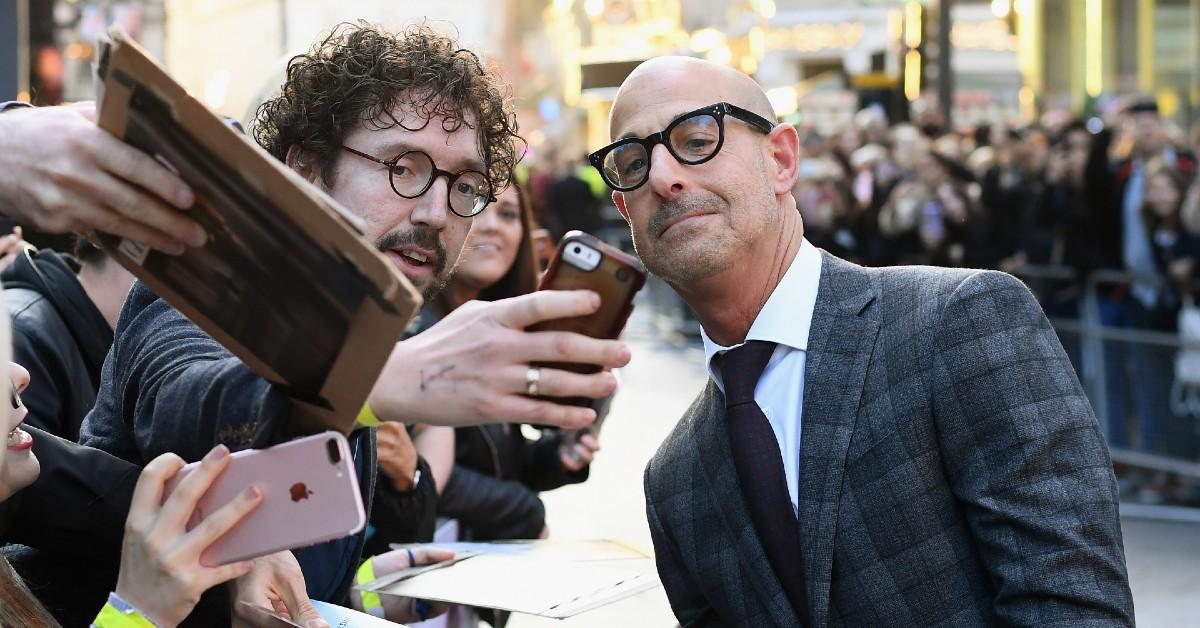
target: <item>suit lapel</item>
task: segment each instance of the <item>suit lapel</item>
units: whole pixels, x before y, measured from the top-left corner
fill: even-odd
[[[736,563],[724,561],[720,563],[738,569],[738,573],[713,574],[721,580],[740,580],[747,573],[754,594],[778,626],[798,626],[797,618],[777,577],[770,567],[764,550],[756,533],[739,485],[728,435],[727,420],[723,397],[711,380],[694,410],[697,420],[696,454],[707,481],[707,487],[710,492],[710,500],[694,500],[693,503],[707,503],[716,505],[716,511],[732,541],[731,545],[713,551],[733,551]]]
[[[822,252],[823,264],[806,355],[802,418],[799,502],[802,554],[811,626],[825,626],[828,622],[833,546],[846,455],[860,403],[867,368],[879,327],[878,322],[861,315],[877,293],[866,270]]]

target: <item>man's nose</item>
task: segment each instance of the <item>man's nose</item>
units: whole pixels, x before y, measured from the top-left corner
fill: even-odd
[[[426,226],[438,230],[443,229],[446,225],[450,211],[448,203],[449,182],[445,176],[437,176],[431,184],[430,188],[422,195],[416,199],[417,202],[410,217],[410,222]]]
[[[652,149],[649,158],[649,169],[647,185],[658,195],[665,198],[670,198],[686,190],[688,184],[684,175],[685,166],[677,161],[664,144],[658,144]]]

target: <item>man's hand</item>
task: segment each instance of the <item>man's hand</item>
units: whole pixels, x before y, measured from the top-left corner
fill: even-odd
[[[247,616],[241,602],[269,610],[307,628],[330,628],[315,609],[307,593],[304,577],[296,558],[291,552],[286,550],[254,559],[248,573],[230,583],[233,626],[255,625],[257,618]]]
[[[251,569],[251,562],[244,561],[208,568],[200,563],[201,553],[262,502],[262,491],[253,486],[229,503],[212,513],[189,532],[186,527],[198,501],[229,463],[229,450],[220,444],[206,455],[199,466],[178,484],[164,503],[163,494],[167,483],[184,465],[183,460],[171,452],[158,456],[143,469],[132,497],[123,543],[120,570],[115,592],[120,598],[136,607],[144,616],[159,626],[176,626],[191,612],[203,592],[213,586],[244,575]]]
[[[390,422],[380,425],[377,429],[376,438],[379,468],[390,481],[397,491],[406,492],[412,488],[418,463],[418,454],[405,426],[399,423]]]
[[[454,552],[448,550],[418,547],[404,549],[398,549],[369,558],[375,578],[381,578],[392,573],[415,566],[426,565],[449,560],[454,557]],[[447,611],[450,605],[442,603],[430,603],[420,600],[390,595],[380,595],[380,600],[384,610],[384,617],[390,621],[404,623],[422,621],[439,615]],[[362,601],[363,595],[357,591],[351,591],[351,601],[354,609],[365,612]]]
[[[95,124],[95,103],[83,103],[71,106],[39,107],[0,114],[0,213],[53,233],[102,231],[142,243],[169,254],[181,254],[187,246],[202,246],[207,239],[203,228],[180,210],[190,207],[194,200],[192,190],[179,178],[148,155],[114,138]]]
[[[494,302],[468,302],[426,331],[396,345],[368,400],[376,415],[386,420],[457,426],[502,422],[527,423],[576,428],[588,426],[595,418],[594,410],[527,396],[527,375],[532,362],[565,362],[598,365],[603,368],[621,367],[629,361],[630,351],[621,341],[601,340],[570,332],[524,332],[525,328],[542,321],[588,315],[600,306],[598,294],[588,291],[543,291]],[[604,398],[615,390],[616,378],[607,370],[588,375],[541,367],[538,383],[539,396]]]
[[[595,454],[600,448],[597,438],[590,433],[583,433],[572,448],[560,450],[560,460],[564,468],[571,472],[578,472],[585,468],[593,461]]]

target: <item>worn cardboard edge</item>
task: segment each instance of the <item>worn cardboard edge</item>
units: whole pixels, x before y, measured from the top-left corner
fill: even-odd
[[[329,409],[292,398],[298,433],[332,428],[348,432],[394,345],[423,302],[418,291],[392,264],[361,237],[352,215],[327,196],[222,121],[170,78],[166,71],[119,28],[109,29],[109,41],[103,48],[103,75],[98,125],[121,139],[128,126],[128,105],[133,91],[119,81],[107,79],[116,71],[137,79],[139,83],[159,96],[179,124],[189,129],[194,140],[218,159],[233,166],[249,182],[286,212],[287,218],[332,255],[354,267],[375,287],[377,294],[364,300],[354,313],[347,338],[331,367],[319,393],[330,405]],[[278,385],[290,386],[277,372],[166,285],[123,251],[113,250],[114,258],[259,374]]]

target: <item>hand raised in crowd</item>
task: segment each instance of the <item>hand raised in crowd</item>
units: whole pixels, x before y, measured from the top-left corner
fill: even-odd
[[[0,271],[12,264],[16,257],[21,254],[25,247],[25,243],[21,227],[15,226],[12,233],[0,237]]]
[[[191,612],[203,592],[216,585],[245,575],[251,571],[252,561],[244,561],[208,568],[200,563],[200,555],[212,543],[235,525],[262,502],[262,490],[252,486],[232,502],[215,511],[189,532],[186,527],[198,501],[228,464],[231,455],[226,447],[218,445],[206,455],[197,469],[180,482],[164,502],[163,495],[167,483],[185,464],[179,456],[169,453],[158,456],[143,469],[135,488],[126,525],[119,575],[115,593],[160,627],[175,626]]]
[[[181,210],[192,206],[194,193],[181,179],[151,157],[111,136],[95,124],[95,103],[81,103],[77,105],[31,108],[0,114],[0,212],[19,222],[31,224],[42,230],[56,233],[102,231],[139,242],[169,254],[181,254],[187,246],[202,246],[206,239],[204,230]]]
[[[587,375],[549,368],[530,368],[532,362],[561,362],[593,364],[606,368],[623,367],[630,359],[629,348],[621,341],[601,340],[570,332],[522,332],[537,322],[592,314],[600,305],[599,296],[590,291],[543,291],[492,302],[470,302],[456,309],[433,327],[396,345],[369,398],[369,405],[381,419],[455,426],[502,422],[518,422],[576,428],[588,426],[595,418],[594,409],[560,404],[534,396],[599,398],[614,392],[616,377],[608,371]]]
[[[379,470],[390,480],[396,491],[405,492],[412,488],[418,463],[418,454],[405,426],[400,423],[388,422],[379,426],[376,433],[377,455]]]
[[[308,628],[329,628],[329,624],[323,619],[313,605],[307,593],[305,579],[298,562],[291,551],[286,550],[253,559],[250,571],[230,583],[233,626],[258,625],[260,618],[248,616],[242,603],[266,609]]]
[[[454,552],[435,548],[413,547],[391,551],[370,558],[371,570],[375,578],[380,578],[404,569],[441,562],[454,558]],[[421,600],[389,595],[380,595],[379,600],[382,604],[385,618],[390,621],[402,623],[422,621],[442,614],[449,609],[449,605],[442,603],[431,603]],[[364,606],[362,593],[355,591],[350,595],[353,609],[365,612],[369,611]]]
[[[590,433],[583,433],[575,444],[570,449],[566,449],[560,452],[560,460],[564,468],[572,472],[580,471],[589,465],[594,459],[596,453],[600,448],[597,438]]]

